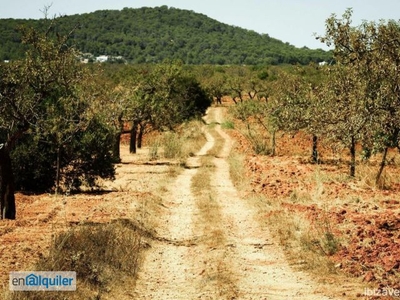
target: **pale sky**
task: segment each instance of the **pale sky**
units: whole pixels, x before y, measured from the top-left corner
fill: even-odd
[[[353,22],[355,26],[363,20],[374,21],[391,19],[400,20],[400,0],[285,0],[0,0],[0,18],[31,18],[36,19],[44,17],[41,11],[47,5],[52,4],[49,15],[66,15],[86,13],[104,9],[115,9],[120,10],[125,7],[136,8],[145,6],[152,7],[165,5],[176,8],[192,10],[206,15],[220,22],[267,34],[273,37],[289,43],[298,47],[306,46],[313,49],[318,48],[327,49],[324,45],[315,39],[314,33],[322,35],[325,30],[325,21],[333,12],[339,16],[349,7],[353,8]]]

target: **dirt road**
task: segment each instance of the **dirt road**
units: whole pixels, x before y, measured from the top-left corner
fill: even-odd
[[[223,108],[211,108],[205,119],[208,124],[214,123],[205,128],[208,141],[200,151],[188,163],[188,167],[176,179],[163,201],[167,211],[159,219],[158,234],[163,237],[162,241],[154,241],[146,254],[136,286],[136,298],[141,299],[334,299],[325,296],[306,275],[292,270],[286,261],[281,249],[272,239],[268,231],[255,220],[254,208],[244,200],[239,198],[238,193],[230,179],[227,157],[231,150],[233,140],[219,127],[223,120]],[[223,144],[219,153],[213,157],[207,154],[217,143],[210,133],[211,129],[221,136]],[[194,177],[209,176],[209,185],[206,184],[195,192],[193,185]],[[205,217],[204,200],[210,209]],[[208,155],[208,164],[203,164]],[[201,173],[205,167],[209,172]],[[206,216],[208,221],[204,222]]]

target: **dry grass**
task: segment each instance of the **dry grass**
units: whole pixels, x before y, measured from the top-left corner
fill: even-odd
[[[398,168],[397,163],[394,165],[390,165],[386,166],[382,174],[378,183],[376,181],[378,167],[367,163],[358,165],[356,171],[356,175],[359,181],[360,188],[367,189],[375,189],[390,190],[392,187],[400,184],[400,179],[398,175]]]
[[[228,162],[230,167],[229,172],[230,170],[230,177],[233,183],[239,190],[243,190],[250,185],[250,183],[246,175],[245,174],[245,168],[244,164],[245,156],[241,154],[236,151],[231,151],[228,158]]]
[[[160,154],[162,144],[162,140],[160,136],[155,136],[150,139],[148,143],[149,145],[149,150],[148,157],[151,161],[159,159],[161,156],[161,152]]]
[[[166,132],[159,136],[155,136],[149,143],[149,160],[156,160],[162,158],[173,160],[175,160],[182,164],[189,157],[194,155],[204,144],[206,140],[203,130],[203,123],[197,120],[195,120],[184,124],[174,132]]]
[[[308,217],[307,212],[295,211],[283,207],[281,203],[276,203],[273,208],[273,213],[266,220],[269,224],[272,232],[280,241],[285,248],[289,259],[292,263],[300,265],[302,269],[306,269],[319,276],[331,275],[337,273],[333,263],[329,260],[329,256],[335,254],[339,249],[341,241],[336,237],[330,220],[328,214],[328,204],[324,202],[324,180],[331,180],[322,176],[321,172],[317,169],[314,175],[314,189],[309,192],[304,192],[301,194],[292,193],[289,199],[292,203],[300,203],[308,205],[317,204],[322,210],[315,219]]]
[[[268,222],[271,232],[275,238],[279,240],[280,244],[284,247],[287,257],[292,264],[297,266],[303,270],[307,270],[321,278],[327,276],[338,273],[333,263],[327,258],[338,250],[339,246],[339,241],[332,232],[332,227],[327,218],[323,218],[315,224],[311,224],[305,217],[304,214],[294,212],[283,209],[284,210],[277,210],[268,217],[266,221]]]
[[[336,274],[336,270],[329,257],[339,249],[340,242],[336,237],[327,215],[321,215],[317,222],[312,223],[307,217],[305,213],[293,211],[285,208],[281,201],[267,199],[264,195],[255,194],[251,189],[250,183],[246,178],[244,163],[244,156],[233,150],[229,158],[230,170],[231,178],[235,185],[242,193],[246,193],[245,199],[258,211],[258,220],[263,227],[270,231],[272,235],[283,247],[289,261],[293,264],[304,270],[305,269],[320,277],[328,275]],[[307,204],[316,203],[323,203],[324,186],[323,182],[333,180],[326,177],[318,170],[310,180],[314,180],[315,189],[310,192],[304,192],[293,191],[286,202],[293,203]]]
[[[15,300],[26,299],[99,299],[111,292],[113,288],[118,288],[123,278],[129,278],[133,280],[136,276],[139,265],[139,255],[141,247],[141,236],[138,231],[130,227],[125,226],[122,222],[115,222],[107,224],[101,224],[89,223],[80,225],[56,236],[50,248],[48,256],[41,259],[36,265],[35,269],[43,271],[70,271],[72,270],[77,272],[77,292],[20,292],[12,294],[11,299]]]

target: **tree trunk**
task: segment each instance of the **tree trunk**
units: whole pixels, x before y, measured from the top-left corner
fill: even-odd
[[[140,124],[139,126],[139,130],[137,144],[137,146],[140,150],[142,147],[142,143],[145,127],[144,125]]]
[[[130,134],[130,153],[136,153],[137,151],[136,145],[137,139],[138,123],[136,122],[134,122],[131,129]]]
[[[312,162],[314,163],[318,163],[318,137],[315,135],[313,135],[313,139],[312,143],[313,141],[312,148]]]
[[[276,130],[274,130],[272,131],[271,140],[271,156],[275,156],[276,154]]]
[[[56,173],[56,188],[55,193],[57,196],[59,192],[60,176],[60,161],[61,151],[61,147],[59,146],[57,150]]]
[[[355,139],[353,136],[351,139],[350,153],[351,157],[350,168],[350,175],[351,177],[355,177],[356,159],[356,146]]]
[[[113,147],[113,156],[115,161],[117,162],[121,162],[120,151],[120,144],[121,136],[124,131],[124,127],[123,114],[121,113],[118,117],[119,132],[116,133]]]
[[[14,197],[15,190],[14,177],[12,169],[11,159],[9,151],[3,143],[0,147],[0,201],[0,219],[15,219],[16,215],[15,196]]]
[[[382,160],[380,164],[380,167],[375,180],[376,184],[379,185],[379,182],[385,166],[386,166],[386,160],[388,151],[388,147],[387,146],[384,150]]]
[[[119,132],[115,134],[114,139],[114,144],[112,149],[113,157],[116,163],[117,162],[121,162],[120,153],[120,141],[122,133],[120,132]]]

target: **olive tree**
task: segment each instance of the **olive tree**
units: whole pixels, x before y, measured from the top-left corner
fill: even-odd
[[[365,94],[363,98],[362,109],[369,113],[368,132],[364,135],[363,142],[375,152],[382,152],[382,160],[375,180],[378,183],[386,162],[386,158],[389,146],[399,148],[400,128],[400,76],[398,71],[400,67],[400,23],[394,20],[375,22],[364,21],[360,26],[352,26],[351,20],[352,12],[349,8],[340,19],[333,15],[326,21],[326,31],[325,36],[319,37],[321,41],[334,46],[334,56],[338,64],[346,65],[350,75],[365,83]]]
[[[201,116],[211,104],[212,100],[201,86],[199,82],[191,75],[184,72],[181,62],[166,62],[149,69],[141,70],[135,70],[133,75],[125,82],[125,87],[127,91],[127,104],[125,112],[125,120],[131,123],[131,133],[130,152],[136,153],[137,142],[140,142],[144,130],[157,130],[159,131],[172,130],[179,124],[191,118]]]
[[[275,109],[272,111],[276,120],[282,124],[281,129],[287,132],[295,133],[301,131],[308,133],[312,136],[312,146],[311,159],[315,164],[318,160],[318,137],[323,133],[325,124],[322,120],[324,109],[321,100],[321,88],[325,78],[324,73],[316,65],[312,65],[305,67],[297,68],[291,72],[282,71],[277,76],[274,86]]]
[[[84,177],[92,183],[96,176],[111,177],[115,174],[109,159],[111,155],[108,149],[110,130],[100,122],[95,113],[91,108],[91,102],[95,100],[90,90],[91,74],[78,63],[75,50],[67,45],[68,36],[62,36],[54,33],[54,27],[50,26],[44,34],[32,29],[24,30],[23,35],[23,42],[29,46],[25,59],[0,66],[0,135],[1,139],[0,160],[0,173],[1,181],[0,206],[2,218],[15,219],[16,215],[15,200],[15,178],[14,169],[20,169],[22,175],[33,173],[31,169],[24,170],[24,161],[16,159],[20,164],[13,166],[12,161],[13,152],[17,149],[21,150],[25,143],[31,143],[34,147],[25,147],[24,155],[30,162],[43,154],[32,151],[46,145],[49,155],[43,163],[50,165],[55,164],[54,173],[42,175],[53,179],[57,192],[61,169],[64,167],[69,178],[76,184]],[[35,166],[30,165],[30,168],[40,168]]]

